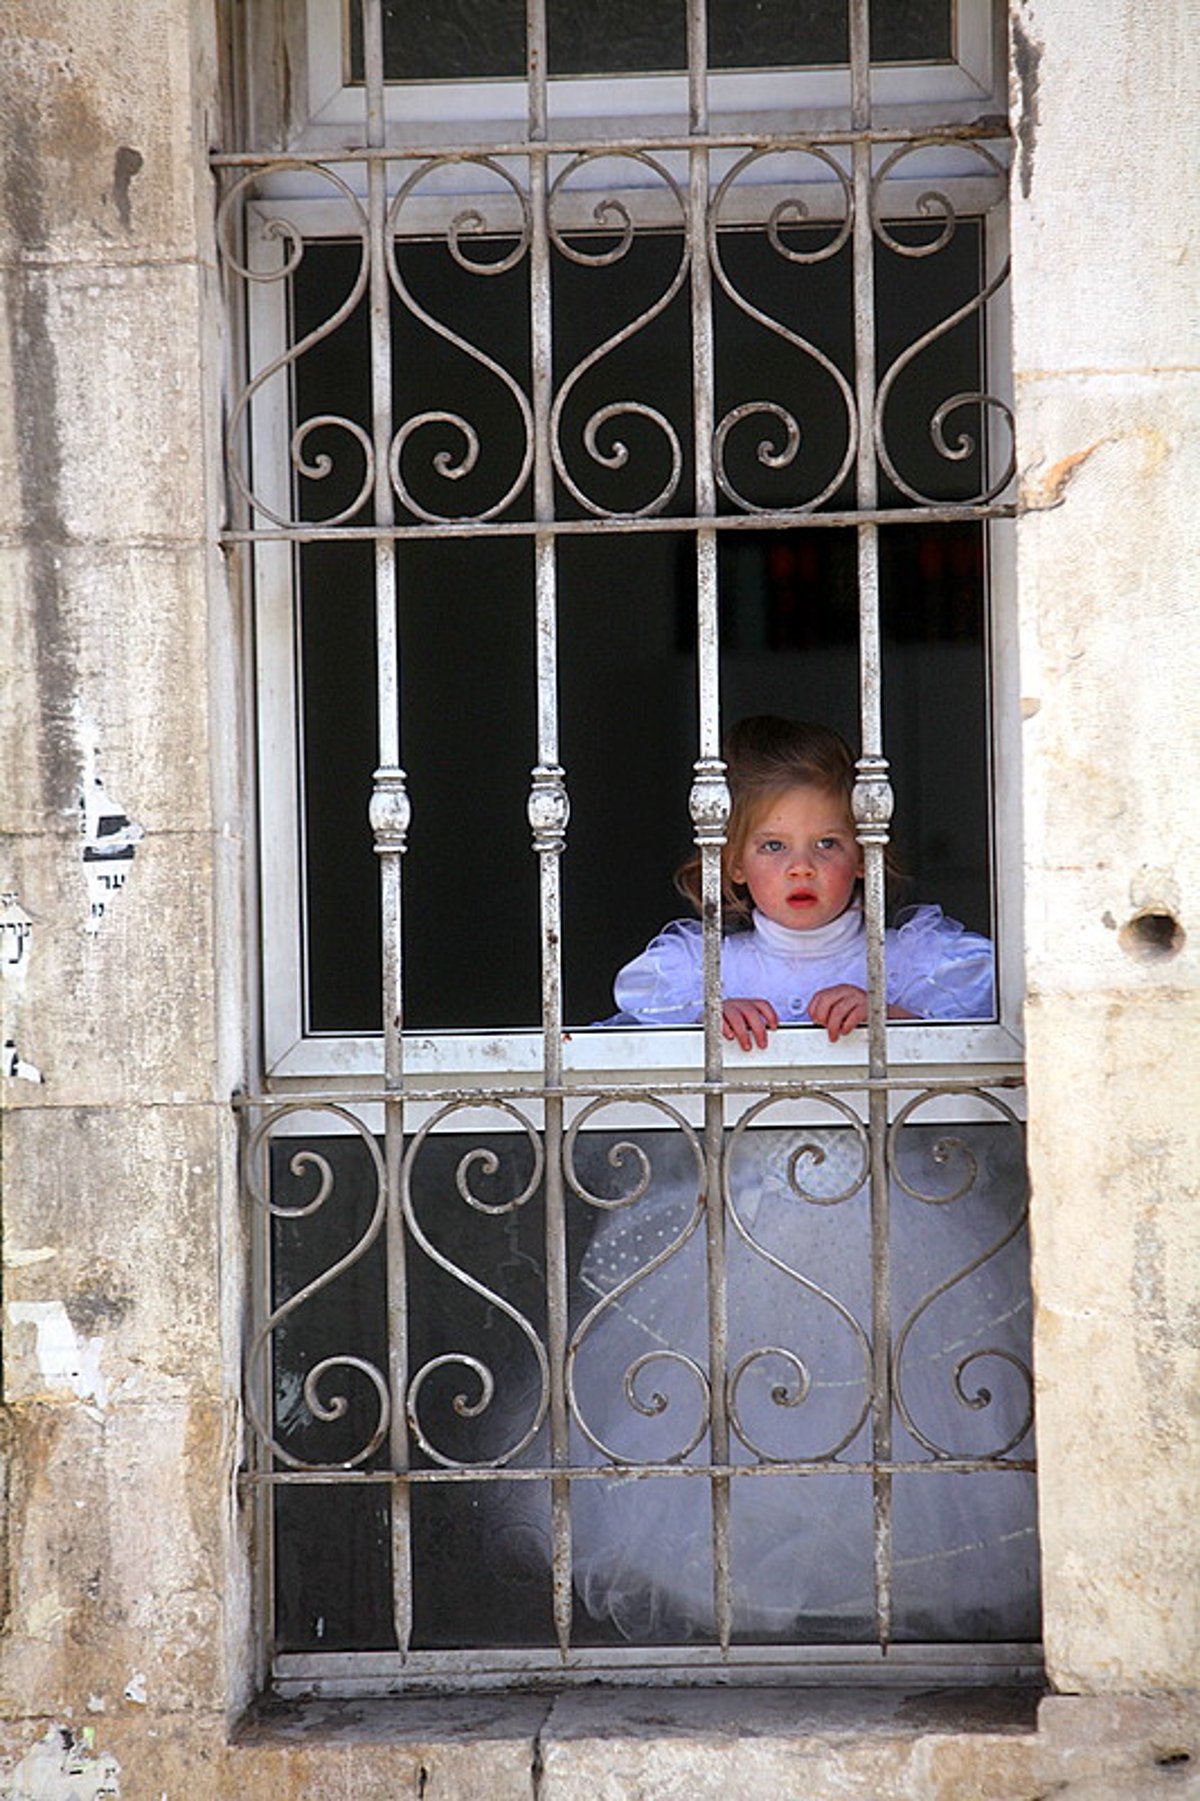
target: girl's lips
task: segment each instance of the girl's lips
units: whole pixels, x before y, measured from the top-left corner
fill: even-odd
[[[798,891],[788,896],[788,905],[795,907],[811,906],[816,903],[817,896],[809,891]]]

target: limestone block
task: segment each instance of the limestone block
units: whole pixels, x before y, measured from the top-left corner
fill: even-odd
[[[204,830],[211,824],[207,670],[208,559],[199,547],[108,546],[83,549],[34,543],[25,548],[0,546],[0,578],[11,672],[0,701],[8,779],[0,796],[0,832],[35,833],[49,829],[79,835],[85,780],[107,786],[146,832]]]
[[[343,1793],[371,1801],[391,1801],[398,1795],[421,1795],[428,1801],[459,1801],[459,1797],[496,1797],[496,1801],[534,1801],[537,1737],[553,1704],[536,1696],[480,1693],[472,1696],[428,1698],[419,1695],[350,1706],[335,1702],[269,1704],[235,1733],[225,1766],[233,1778],[229,1792],[269,1801],[285,1771],[297,1795]],[[344,1791],[333,1785],[340,1778]]]
[[[1032,1780],[1034,1749],[1030,1703],[1022,1693],[956,1691],[943,1696],[869,1687],[863,1690],[813,1689],[611,1692],[570,1691],[559,1698],[541,1736],[543,1772],[540,1794],[548,1801],[709,1801],[749,1801],[765,1795],[817,1801],[956,1801],[973,1794],[1031,1798],[1038,1792]]]
[[[140,0],[134,9],[116,0],[90,0],[87,6],[64,5],[58,0],[8,0],[5,9],[5,55],[0,64],[0,115],[5,120],[5,202],[0,209],[0,259],[126,261],[192,255],[196,228],[197,150],[202,156],[206,142],[195,126],[197,106],[210,105],[216,82],[208,33],[211,10],[179,0]]]
[[[9,1523],[10,1615],[1,1647],[0,1712],[10,1719],[32,1715],[80,1719],[93,1714],[144,1714],[222,1706],[222,1524],[227,1517],[231,1461],[230,1417],[208,1401],[182,1406],[154,1401],[111,1407],[101,1416],[81,1405],[18,1404],[8,1411],[13,1473]]]
[[[22,991],[7,1011],[6,1036],[12,1035],[22,1057],[40,1073],[41,1082],[4,1080],[6,1104],[61,1107],[169,1103],[198,1098],[228,1100],[229,1073],[219,1073],[214,991],[213,846],[207,835],[186,833],[142,836],[129,859],[86,861],[82,838],[10,839],[5,848],[4,892],[15,894],[30,923]]]
[[[121,1801],[161,1801],[164,1794],[200,1801],[385,1801],[422,1796],[424,1801],[534,1801],[534,1736],[548,1704],[525,1697],[499,1701],[481,1695],[467,1702],[443,1701],[437,1716],[418,1702],[330,1708],[325,1721],[305,1715],[302,1729],[289,1730],[288,1711],[280,1709],[269,1730],[254,1727],[230,1739],[222,1715],[196,1711],[167,1715],[127,1706],[56,1722],[47,1734],[44,1720],[0,1723],[0,1784],[32,1769],[55,1771],[63,1763],[63,1740],[69,1738],[84,1781],[115,1765]],[[55,1801],[91,1801],[95,1790],[79,1786],[35,1791]]]
[[[1156,10],[1152,54],[1127,5],[1070,0],[1067,6],[1020,0],[1014,9],[1014,61],[1017,99],[1013,240],[1015,289],[1037,291],[1038,305],[1014,307],[1014,339],[1017,370],[1170,368],[1192,365],[1200,321],[1200,297],[1194,273],[1197,190],[1188,176],[1195,162],[1195,89],[1200,72],[1193,16],[1186,5]]]
[[[1022,388],[1017,412],[1027,512],[1017,532],[1024,735],[1028,969],[1032,988],[1200,985],[1200,922],[1188,912],[1200,884],[1200,815],[1187,802],[1189,773],[1196,765],[1195,696],[1200,690],[1200,625],[1191,576],[1200,555],[1200,519],[1190,500],[1200,479],[1200,451],[1193,425],[1200,404],[1200,377],[1175,375],[1157,381],[1109,376],[1032,383]]]
[[[218,1280],[220,1212],[237,1213],[232,1194],[234,1126],[226,1112],[200,1106],[78,1110],[24,1108],[7,1116],[4,1135],[5,1267],[4,1393],[9,1401],[84,1407],[101,1422],[112,1407],[218,1398],[226,1388],[221,1354]]]
[[[1038,1720],[1040,1753],[1044,1769],[1064,1783],[1065,1801],[1169,1801],[1170,1796],[1194,1798],[1200,1791],[1200,1703],[1194,1693],[1169,1696],[1118,1695],[1108,1696],[1047,1696],[1041,1703]]]
[[[43,544],[76,538],[111,542],[202,538],[211,522],[204,480],[204,437],[208,408],[201,386],[204,276],[194,265],[91,267],[73,264],[11,271],[7,281],[14,391],[6,403],[17,412],[16,427],[5,428],[17,465],[15,486],[5,491],[0,533],[26,529]]]
[[[1194,1496],[1200,1483],[1200,1349],[1194,1281],[1200,1262],[1200,1123],[1196,1072],[1200,1067],[1200,1016],[1166,992],[1156,997],[1040,996],[1026,1008],[1030,1111],[1029,1134],[1045,1637],[1051,1675],[1066,1688],[1159,1689],[1200,1684],[1200,1616],[1194,1604],[1200,1544]]]

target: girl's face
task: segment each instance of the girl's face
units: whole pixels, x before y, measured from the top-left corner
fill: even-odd
[[[766,801],[750,825],[739,860],[729,866],[733,881],[746,885],[757,910],[773,922],[795,930],[810,930],[829,923],[846,911],[862,871],[862,856],[845,799],[816,786],[803,785],[790,788]]]

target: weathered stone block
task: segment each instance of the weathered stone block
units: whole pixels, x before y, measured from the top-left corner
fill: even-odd
[[[209,525],[201,451],[208,422],[200,387],[203,275],[194,265],[157,264],[144,267],[36,267],[10,273],[7,283],[13,369],[20,371],[19,427],[14,446],[18,480],[0,515],[0,532],[24,526],[42,543],[55,546],[67,540],[199,540]]]
[[[1192,573],[1200,556],[1200,518],[1190,500],[1200,481],[1200,452],[1193,423],[1200,405],[1200,380],[1192,374],[1149,380],[1106,376],[1027,384],[1019,411],[1025,490],[1034,509],[1021,523],[1018,544],[1024,738],[1028,972],[1032,988],[1147,988],[1200,985],[1200,930],[1184,909],[1200,878],[1200,819],[1181,778],[1195,754],[1195,695],[1200,689],[1200,642],[1188,625],[1195,612]]]
[[[971,1795],[1005,1796],[1008,1801],[1034,1797],[1032,1711],[1022,1695],[912,1695],[900,1690],[799,1690],[659,1691],[648,1694],[571,1692],[559,1698],[541,1736],[543,1772],[541,1794],[549,1801],[719,1801],[745,1801],[767,1795],[789,1801],[962,1801]]]
[[[153,1399],[99,1410],[80,1404],[18,1404],[8,1411],[14,1476],[10,1501],[10,1613],[3,1645],[2,1712],[11,1720],[26,1715],[78,1719],[90,1716],[221,1708],[222,1521],[227,1515],[232,1416],[207,1400],[183,1406]]]
[[[1045,1633],[1051,1675],[1064,1687],[1151,1689],[1200,1683],[1200,1615],[1194,1604],[1200,1533],[1190,1498],[1200,1485],[1200,1337],[1196,1330],[1195,1271],[1200,1265],[1200,1125],[1194,1075],[1200,1064],[1200,1017],[1178,994],[1137,997],[1041,996],[1026,1009],[1031,1107],[1028,1144],[1031,1175]]]
[[[218,1400],[225,1390],[218,1283],[220,1210],[232,1207],[234,1123],[228,1114],[200,1106],[83,1110],[31,1108],[11,1113],[5,1121],[3,1174],[6,1199],[4,1389],[8,1401],[84,1407],[101,1423],[111,1407]]]
[[[1052,18],[1045,7],[1022,0],[1013,8],[1018,118],[1013,242],[1015,279],[1020,292],[1038,300],[1013,309],[1017,370],[1167,369],[1191,364],[1200,322],[1190,238],[1185,172],[1195,166],[1195,28],[1186,6],[1156,12],[1153,54],[1139,54],[1130,11],[1123,5],[1057,9]]]
[[[214,1006],[213,847],[208,835],[163,833],[140,839],[128,858],[87,861],[82,837],[8,840],[5,890],[14,893],[31,923],[27,944],[28,969],[13,1026],[22,1056],[40,1071],[44,1085],[8,1081],[8,1104],[75,1106],[177,1103],[186,1099],[228,1098],[228,1087],[217,1079]]]
[[[0,114],[5,122],[4,206],[0,210],[0,259],[127,261],[190,254],[196,234],[197,154],[204,155],[203,135],[193,132],[194,95],[212,88],[211,13],[184,0],[141,0],[135,9],[110,0],[65,8],[48,0],[11,0],[5,9],[5,55],[0,67]]]
[[[211,822],[207,680],[205,670],[208,566],[202,549],[149,547],[80,549],[34,543],[25,548],[0,546],[0,590],[5,598],[6,662],[12,671],[1,706],[9,777],[0,796],[0,833],[80,832],[86,785],[103,784],[144,831],[205,831]]]

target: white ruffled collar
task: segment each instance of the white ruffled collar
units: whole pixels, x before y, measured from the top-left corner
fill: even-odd
[[[860,906],[852,904],[839,916],[823,925],[807,929],[790,928],[768,918],[755,909],[753,913],[753,930],[766,950],[775,955],[797,958],[825,956],[848,949],[862,934],[864,927],[863,915]]]

